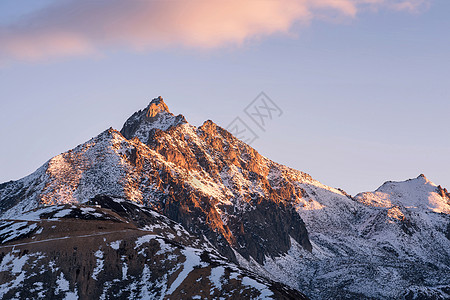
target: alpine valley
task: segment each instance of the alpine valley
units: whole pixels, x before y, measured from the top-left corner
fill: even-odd
[[[89,141],[51,159],[31,175],[19,180],[0,184],[0,299],[450,299],[450,192],[421,175],[403,182],[387,182],[375,191],[351,196],[342,190],[329,187],[298,171],[271,161],[208,119],[200,128],[190,125],[182,115],[175,116],[170,111],[161,96],[129,118],[120,131],[108,129]]]

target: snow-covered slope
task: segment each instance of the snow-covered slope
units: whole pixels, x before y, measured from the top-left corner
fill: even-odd
[[[123,138],[121,134],[113,129],[109,129],[98,136],[72,150],[54,157],[36,172],[29,176],[16,182],[7,182],[5,188],[0,189],[0,195],[2,203],[3,218],[10,218],[23,212],[41,205],[46,205],[83,202],[98,194],[106,192],[112,195],[125,196],[131,200],[140,201],[140,194],[135,192],[132,185],[129,181],[133,171],[126,161],[127,150],[132,149],[137,143]],[[8,205],[11,201],[15,206]]]
[[[364,203],[371,206],[391,208],[392,207],[398,206],[410,209],[416,211],[425,211],[430,210],[434,212],[449,214],[450,212],[450,199],[446,193],[448,192],[427,179],[422,173],[418,178],[408,180],[404,182],[386,182],[374,192],[364,193],[359,194],[355,197],[357,201]]]

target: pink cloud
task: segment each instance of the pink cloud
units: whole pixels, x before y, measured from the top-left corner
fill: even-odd
[[[89,43],[81,37],[76,36],[66,32],[42,32],[36,35],[24,33],[17,36],[9,36],[5,37],[0,48],[6,53],[18,58],[29,60],[38,60],[46,56],[57,56],[80,55],[92,53],[94,52],[90,43]]]
[[[199,0],[145,1],[110,0],[106,1],[68,0],[63,2],[58,1],[53,5],[26,17],[8,26],[0,27],[0,58],[8,58],[28,60],[37,60],[61,56],[83,55],[101,52],[104,48],[119,47],[140,51],[169,47],[183,47],[208,49],[241,44],[251,39],[263,38],[275,34],[291,34],[298,25],[306,26],[317,17],[327,15],[354,18],[359,11],[368,7],[415,11],[428,1],[418,0],[391,1],[385,0],[213,0],[203,1]]]
[[[400,11],[418,12],[420,10],[428,8],[430,4],[430,0],[356,0],[355,3],[362,5],[367,5],[372,8],[378,9],[383,8]]]
[[[411,12],[417,12],[421,10],[423,8],[427,8],[431,4],[427,1],[421,0],[411,0],[407,1],[400,1],[391,5],[391,8],[398,10],[407,10]]]

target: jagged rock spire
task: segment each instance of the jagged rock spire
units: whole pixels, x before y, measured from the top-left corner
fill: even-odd
[[[159,97],[152,100],[147,109],[146,113],[146,117],[149,118],[153,118],[159,114],[159,113],[164,112],[171,114],[168,107],[161,96],[159,96]]]
[[[139,138],[143,143],[147,143],[150,136],[150,130],[155,129],[166,130],[170,128],[187,122],[183,115],[174,116],[171,112],[161,96],[154,98],[146,108],[135,113],[126,121],[121,131],[122,135],[128,139],[135,137]]]

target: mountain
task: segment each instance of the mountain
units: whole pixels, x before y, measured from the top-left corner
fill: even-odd
[[[446,299],[450,294],[450,196],[446,189],[436,185],[423,176],[403,182],[387,182],[373,193],[362,193],[352,197],[343,191],[323,185],[307,174],[273,162],[211,121],[206,121],[200,128],[189,124],[183,115],[173,115],[161,97],[155,99],[144,109],[133,114],[125,123],[121,131],[109,129],[84,144],[51,159],[34,173],[20,180],[0,184],[0,213],[3,220],[19,220],[31,210],[43,210],[65,206],[80,209],[102,195],[107,198],[122,199],[158,213],[186,229],[190,237],[204,242],[225,262],[265,280],[265,286],[278,282],[278,286],[285,294],[274,294],[275,298],[289,296],[293,289],[303,292],[313,299]],[[71,279],[69,283],[79,289],[88,283]],[[122,265],[117,259],[110,264]],[[14,228],[14,222],[4,228]],[[104,287],[110,284],[105,281],[100,285]],[[119,290],[126,287],[115,285]]]
[[[16,182],[10,182],[0,187],[1,209],[4,219],[44,204],[82,203],[99,194],[119,196],[153,208],[181,224],[195,234],[203,234],[225,255],[237,263],[236,253],[247,259],[251,257],[262,264],[264,257],[285,253],[290,247],[290,237],[309,251],[311,247],[304,224],[290,203],[302,193],[294,183],[280,178],[276,175],[291,171],[261,156],[253,149],[210,121],[197,128],[187,123],[184,117],[171,114],[161,98],[157,98],[145,109],[136,113],[127,120],[121,132],[110,129],[84,144],[53,158],[32,175]],[[299,177],[308,175],[293,171],[294,176]]]

